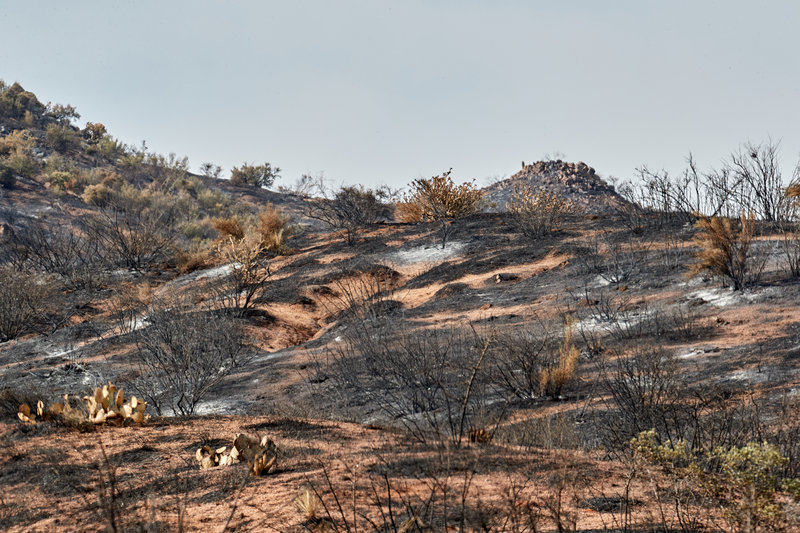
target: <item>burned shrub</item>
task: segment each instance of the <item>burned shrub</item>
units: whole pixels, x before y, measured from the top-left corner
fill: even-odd
[[[389,215],[389,208],[384,202],[382,191],[377,191],[360,187],[347,186],[340,189],[330,197],[316,200],[309,202],[307,212],[308,216],[321,221],[327,225],[333,230],[344,230],[348,245],[356,242],[361,232],[366,228],[386,219]]]
[[[487,412],[490,398],[493,394],[489,380],[488,363],[491,338],[454,329],[412,330],[409,324],[396,317],[352,321],[342,335],[342,339],[328,350],[328,364],[324,370],[340,391],[348,391],[340,400],[351,405],[375,401],[378,409],[390,420],[396,421],[422,442],[448,442],[459,447],[479,417]]]
[[[12,265],[0,266],[0,312],[0,343],[17,337],[31,330],[37,319],[42,318],[49,310],[51,297],[56,293],[56,287],[51,278],[35,273],[19,270]]]
[[[247,360],[241,331],[235,321],[223,315],[196,309],[187,303],[178,302],[171,305],[160,301],[152,309],[147,319],[149,325],[136,332],[136,348],[134,359],[140,370],[140,375],[133,383],[134,388],[150,403],[159,415],[171,412],[183,416],[191,416],[208,392],[236,368]]]

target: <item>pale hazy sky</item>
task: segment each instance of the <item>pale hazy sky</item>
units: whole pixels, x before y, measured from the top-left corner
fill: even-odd
[[[780,140],[787,165],[794,165],[800,148],[800,1],[493,1],[397,0],[171,1],[167,0],[29,1],[0,0],[0,79],[18,81],[45,101],[73,104],[87,121],[101,121],[122,141],[135,145],[145,139],[152,150],[187,155],[194,169],[207,160],[229,168],[244,161],[276,163],[288,183],[304,172],[323,172],[336,182],[403,185],[415,177],[434,175],[452,166],[457,179],[499,177],[517,172],[521,160],[533,161],[556,151],[594,166],[601,175],[628,178],[639,164],[678,170],[690,149],[704,166],[714,164],[744,141]]]

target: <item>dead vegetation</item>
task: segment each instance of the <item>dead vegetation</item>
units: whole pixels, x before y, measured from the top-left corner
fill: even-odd
[[[799,350],[796,185],[783,185],[776,144],[745,145],[715,169],[700,170],[693,159],[679,176],[641,169],[639,183],[619,185],[630,202],[615,202],[618,212],[587,215],[548,190],[519,189],[503,213],[478,213],[483,193],[471,183],[456,184],[449,173],[413,181],[393,218],[381,192],[346,186],[322,199],[300,194],[288,198],[259,189],[279,172],[269,164],[234,168],[240,186],[215,179],[221,171],[208,163],[203,177],[190,174],[185,159],[121,145],[96,123],[73,129],[64,108],[52,117],[28,97],[8,123],[14,131],[0,140],[0,168],[5,205],[0,211],[0,362],[3,380],[0,461],[0,526],[9,530],[54,530],[505,531],[797,531],[800,430],[796,424]],[[588,173],[588,166],[557,163],[525,166],[527,177],[536,168],[574,169],[558,178],[566,183]],[[138,395],[129,399],[107,381],[111,377]],[[314,220],[345,236],[319,232]],[[86,395],[81,406],[63,393]]]

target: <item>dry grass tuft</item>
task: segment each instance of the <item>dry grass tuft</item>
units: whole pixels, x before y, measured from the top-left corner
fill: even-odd
[[[306,488],[295,498],[294,503],[295,506],[301,514],[306,523],[311,523],[317,522],[321,519],[320,515],[322,509],[320,499],[310,489]]]
[[[267,250],[276,253],[282,253],[285,249],[285,243],[288,238],[290,219],[271,204],[267,204],[266,208],[258,215],[258,231],[260,238],[261,245]]]
[[[751,249],[754,239],[755,218],[752,212],[746,217],[743,213],[739,219],[738,224],[731,219],[720,217],[703,217],[698,220],[695,226],[699,231],[694,240],[700,249],[696,254],[697,261],[691,265],[688,273],[689,277],[695,277],[707,273],[725,278],[731,282],[734,290],[742,290],[751,279],[753,272]]]
[[[217,218],[212,220],[212,224],[215,230],[219,233],[222,240],[232,239],[236,241],[241,240],[245,237],[245,231],[240,221],[234,217],[228,218]]]

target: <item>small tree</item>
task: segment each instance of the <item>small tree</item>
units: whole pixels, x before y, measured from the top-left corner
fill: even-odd
[[[451,177],[452,168],[446,172],[428,179],[422,178],[414,180],[411,185],[411,193],[404,198],[404,204],[415,206],[423,220],[432,220],[439,223],[442,248],[446,247],[446,242],[450,232],[449,222],[476,212],[480,205],[482,194],[472,181],[456,186]]]
[[[750,281],[760,273],[757,269],[753,269],[751,248],[754,238],[755,219],[752,213],[746,217],[742,214],[738,224],[729,218],[717,217],[703,217],[699,219],[695,226],[699,231],[694,240],[700,248],[696,255],[697,262],[690,266],[689,276],[693,277],[705,273],[720,276],[730,281],[734,290],[742,290],[746,285]]]
[[[279,175],[280,171],[280,167],[274,167],[268,162],[261,165],[252,165],[245,163],[240,167],[233,167],[230,180],[234,185],[247,185],[267,188],[271,186]]]
[[[79,120],[81,116],[77,111],[75,107],[71,105],[55,104],[48,102],[46,106],[45,116],[53,119],[60,123],[67,125],[71,124],[74,120]]]
[[[758,219],[770,222],[781,220],[784,216],[780,211],[784,195],[784,185],[780,165],[779,143],[770,140],[763,144],[745,143],[738,152],[731,154],[730,165],[732,173],[742,185],[739,200],[744,209],[752,210]]]

